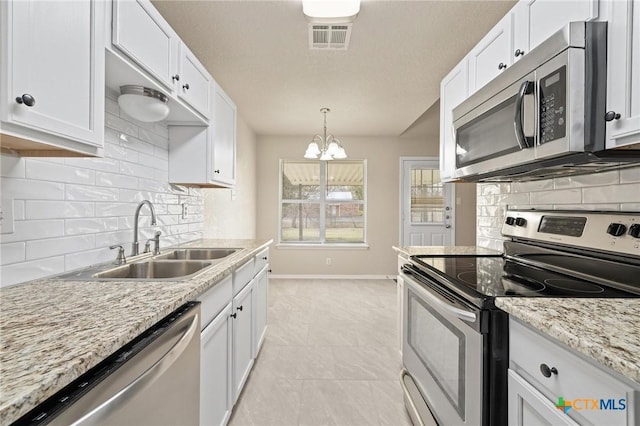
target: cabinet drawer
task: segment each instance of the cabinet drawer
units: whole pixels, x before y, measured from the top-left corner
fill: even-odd
[[[253,274],[254,276],[258,274],[268,263],[269,259],[269,250],[268,248],[258,253],[255,257],[254,270]]]
[[[201,295],[197,300],[201,302],[201,330],[203,330],[216,316],[232,299],[232,275],[228,276]]]
[[[544,336],[515,320],[510,319],[510,368],[524,379],[555,404],[562,398],[566,401],[573,401],[576,405],[566,413],[580,424],[586,423],[616,425],[626,425],[628,418],[632,418],[635,410],[635,391],[633,387],[616,378],[602,366],[586,361],[560,343]],[[549,378],[542,374],[543,365],[552,371]],[[620,400],[624,400],[625,409],[621,409],[622,405]],[[594,408],[596,403],[598,408]]]
[[[252,279],[254,275],[254,258],[252,258],[241,266],[236,269],[233,274],[233,295],[237,295]]]

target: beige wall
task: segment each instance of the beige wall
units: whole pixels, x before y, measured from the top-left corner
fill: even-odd
[[[204,238],[241,239],[247,238],[251,239],[256,237],[256,136],[240,116],[238,116],[237,129],[237,159],[236,184],[234,190],[226,189],[203,189],[205,204],[205,218],[203,234]]]
[[[344,249],[298,248],[294,249],[273,247],[270,256],[270,264],[274,274],[311,275],[396,275],[397,261],[391,247],[399,242],[399,169],[401,156],[438,156],[438,140],[431,138],[429,143],[422,138],[402,137],[356,137],[340,136],[350,159],[367,159],[367,237],[368,249]],[[297,137],[285,136],[258,136],[257,141],[257,174],[259,178],[257,185],[257,238],[271,238],[278,241],[278,229],[279,159],[301,159],[307,144],[309,135]],[[326,265],[326,257],[331,257],[331,265]]]

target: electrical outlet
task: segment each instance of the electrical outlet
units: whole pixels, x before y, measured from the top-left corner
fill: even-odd
[[[326,260],[326,265],[331,265],[332,259],[329,257],[327,257]]]
[[[183,203],[182,206],[182,219],[186,219],[188,216],[188,205],[185,203]]]
[[[2,198],[0,204],[0,234],[9,234],[14,232],[14,202],[13,198]]]

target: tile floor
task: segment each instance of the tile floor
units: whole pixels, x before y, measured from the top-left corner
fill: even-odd
[[[251,425],[349,425],[412,425],[405,411],[399,379],[401,360],[397,346],[397,318],[396,283],[391,280],[312,280],[270,279],[268,329],[263,347],[230,421],[230,426]]]

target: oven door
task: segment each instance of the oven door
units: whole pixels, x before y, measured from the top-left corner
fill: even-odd
[[[437,422],[442,425],[480,425],[483,421],[483,406],[486,401],[483,394],[483,356],[484,336],[479,332],[480,310],[465,304],[453,298],[449,299],[433,289],[432,286],[439,287],[436,283],[429,283],[427,277],[419,277],[404,269],[403,274],[404,283],[403,344],[403,365],[413,379]]]
[[[456,175],[462,177],[491,172],[533,161],[535,157],[536,127],[536,95],[535,72],[531,73],[488,97],[480,104],[459,118],[454,118],[454,137],[456,144]]]

